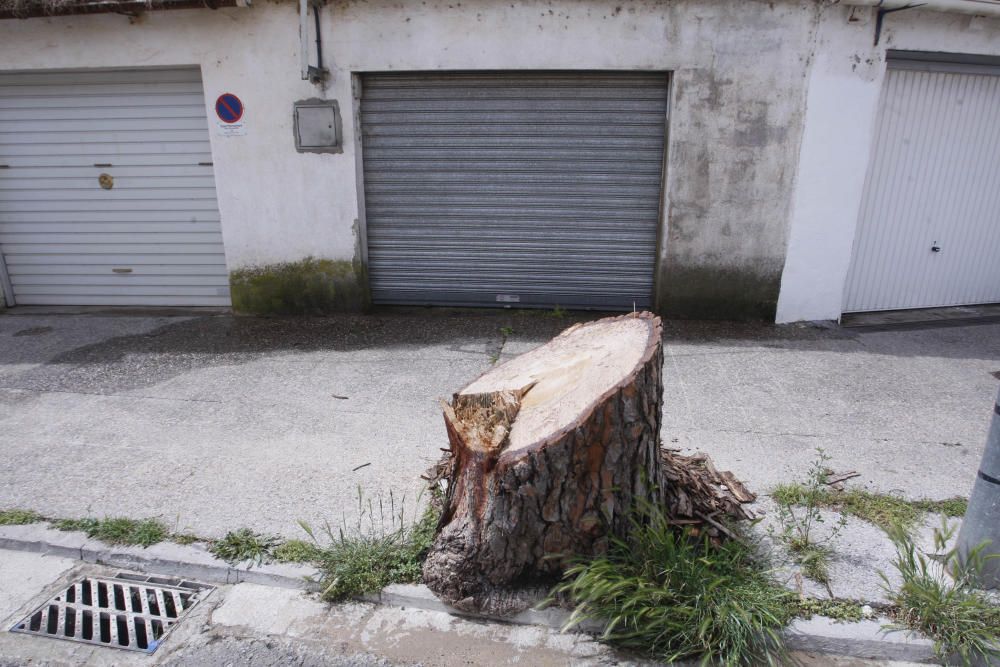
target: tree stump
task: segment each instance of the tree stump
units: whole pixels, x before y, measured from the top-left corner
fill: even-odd
[[[659,438],[662,392],[661,321],[654,314],[643,312],[574,325],[545,345],[490,370],[455,395],[443,410],[450,446],[449,481],[439,533],[424,564],[424,581],[439,597],[461,610],[503,614],[517,610],[510,590],[561,574],[568,557],[605,553],[611,536],[626,537],[632,508],[638,499],[662,504],[668,482],[663,474]]]

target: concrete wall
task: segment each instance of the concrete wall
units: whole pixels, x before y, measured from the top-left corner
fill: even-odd
[[[799,142],[810,49],[818,10],[813,2],[734,2],[722,1],[658,2],[494,0],[473,3],[368,1],[331,3],[323,12],[325,55],[333,74],[324,95],[338,100],[344,113],[345,151],[336,155],[298,154],[292,143],[291,102],[318,94],[315,88],[299,78],[297,6],[259,2],[254,8],[150,13],[136,20],[112,15],[0,21],[0,66],[4,69],[201,65],[208,105],[222,92],[238,93],[246,104],[246,137],[211,137],[228,264],[232,270],[313,256],[341,261],[357,258],[359,214],[351,72],[387,70],[520,69],[624,69],[673,71],[665,205],[666,216],[657,302],[663,312],[690,315],[773,314],[783,262],[790,197]]]
[[[914,10],[890,14],[880,47],[871,46],[874,12],[807,0],[750,1],[486,0],[470,3],[449,1],[335,0],[322,11],[324,51],[333,75],[323,91],[300,79],[297,5],[259,2],[254,8],[152,12],[136,19],[112,15],[0,21],[0,69],[201,66],[208,107],[222,91],[237,93],[245,103],[246,136],[222,137],[212,129],[212,150],[229,269],[252,272],[263,265],[312,257],[349,263],[362,261],[363,222],[359,202],[357,120],[353,112],[352,73],[368,71],[487,69],[585,69],[670,70],[672,75],[663,226],[657,280],[657,307],[668,315],[723,317],[760,316],[785,321],[838,318],[888,48],[1000,54],[1000,22]],[[339,154],[297,154],[292,137],[292,102],[319,95],[338,100],[342,110],[345,150]]]
[[[808,56],[817,10],[814,3],[708,2],[541,2],[413,3],[387,2],[337,3],[331,13],[331,53],[337,69],[333,89],[338,98],[346,94],[347,71],[483,69],[603,69],[671,70],[673,75],[665,189],[667,222],[662,239],[657,304],[660,312],[692,316],[773,315],[783,261],[790,195],[800,134]],[[345,131],[355,132],[354,119],[345,120]]]
[[[1000,20],[919,10],[908,10],[887,15],[879,46],[873,44],[875,14],[873,9],[828,6],[824,9],[817,37],[814,65],[810,73],[804,132],[791,218],[789,242],[776,318],[778,322],[839,319],[872,142],[879,97],[885,74],[885,53],[889,49],[992,55],[1000,55]]]

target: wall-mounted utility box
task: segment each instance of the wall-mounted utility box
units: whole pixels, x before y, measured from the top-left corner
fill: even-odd
[[[295,142],[296,150],[300,152],[329,153],[342,153],[341,122],[337,101],[325,100],[315,98],[295,102],[293,107]]]

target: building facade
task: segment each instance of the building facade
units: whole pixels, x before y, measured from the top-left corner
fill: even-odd
[[[469,2],[335,1],[309,9],[281,1],[243,7],[0,19],[0,279],[8,304],[232,306],[243,312],[317,312],[389,304],[618,309],[653,308],[667,316],[809,320],[838,319],[843,312],[1000,301],[1000,18],[966,13],[969,4],[1000,17],[1000,4],[959,0],[888,13],[869,2],[676,0],[643,2],[487,0]]]

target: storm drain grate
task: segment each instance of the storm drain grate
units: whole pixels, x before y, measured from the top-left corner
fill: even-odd
[[[114,578],[86,577],[70,585],[13,627],[10,631],[148,653],[154,652],[170,629],[199,601],[211,592],[212,587],[187,581],[124,574]]]

